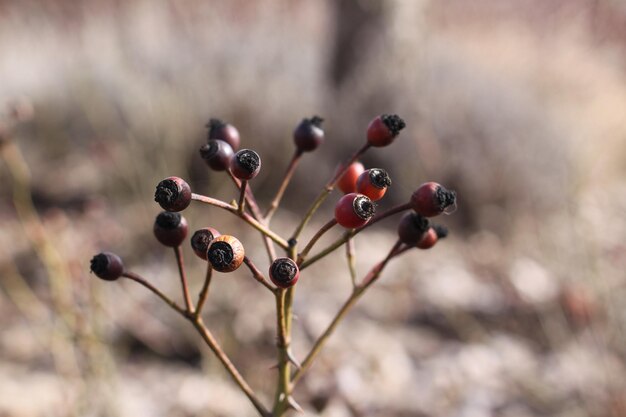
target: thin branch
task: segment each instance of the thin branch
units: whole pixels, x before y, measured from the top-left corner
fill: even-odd
[[[301,264],[315,244],[325,233],[337,224],[337,219],[333,218],[321,227],[318,231],[312,238],[303,250],[298,257],[298,264]]]
[[[174,247],[174,250],[179,271],[179,275],[181,280],[181,284],[183,293],[183,296],[186,308],[189,313],[193,313],[194,309],[192,301],[190,296],[189,289],[184,268],[183,258],[182,251],[180,245]]]
[[[302,155],[302,151],[297,148],[288,166],[283,179],[277,191],[275,196],[267,210],[264,217],[267,224],[281,203],[280,202],[293,175],[300,159]]]
[[[256,266],[249,257],[245,256],[244,258],[244,262],[251,272],[254,279],[263,285],[272,292],[276,292],[277,289],[270,285],[267,281],[263,274]]]
[[[346,248],[346,257],[348,265],[351,280],[353,288],[358,284],[356,284],[357,274],[356,267],[355,250],[354,239],[350,238],[345,244]]]
[[[188,312],[167,296],[143,277],[135,273],[131,272],[123,272],[122,276],[130,279],[142,285],[155,294],[160,298],[167,304],[176,311],[184,317],[188,317]]]
[[[246,197],[246,193],[248,186],[248,182],[247,180],[243,180],[242,182],[241,180],[240,191],[240,195],[238,209],[238,213],[241,214],[244,212],[245,208]]]
[[[212,279],[212,273],[213,269],[210,262],[207,262],[207,268],[204,283],[199,295],[198,300],[197,306],[194,314],[196,318],[200,316],[203,307],[207,299],[210,283]]]

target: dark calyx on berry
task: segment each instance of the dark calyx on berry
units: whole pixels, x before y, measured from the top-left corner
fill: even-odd
[[[176,182],[169,179],[167,179],[160,182],[157,186],[155,193],[155,201],[161,205],[169,205],[176,201],[179,196],[179,188]]]
[[[208,248],[213,240],[217,237],[217,232],[209,228],[204,228],[196,231],[193,235],[191,239],[191,245],[195,253],[203,259],[207,260],[207,252]]]
[[[205,125],[209,130],[209,138],[214,138],[211,135],[212,132],[215,132],[220,129],[226,126],[226,123],[221,120],[222,119],[214,118],[210,118],[209,122]]]
[[[278,286],[283,288],[291,286],[297,279],[299,274],[299,270],[296,263],[292,260],[288,258],[280,258],[275,260],[272,264],[270,268],[270,276],[272,281]]]
[[[219,270],[224,269],[229,267],[233,261],[234,257],[233,247],[228,243],[224,241],[219,241],[212,244],[209,249],[207,255],[208,260],[215,268]]]
[[[439,207],[441,211],[445,210],[446,208],[455,204],[456,202],[456,192],[454,191],[448,190],[442,186],[439,186],[435,192],[435,200]]]
[[[255,151],[246,149],[238,152],[235,157],[239,166],[249,173],[253,173],[259,168],[260,164],[260,157]]]
[[[119,278],[123,274],[124,270],[123,264],[121,258],[115,254],[108,252],[104,252],[94,256],[90,262],[90,269],[96,276],[104,280],[113,281]]]
[[[171,211],[180,211],[188,207],[191,201],[192,195],[190,187],[185,181],[178,177],[170,177],[163,180],[157,185],[155,193],[155,200],[164,210]]]
[[[388,174],[385,170],[377,168],[369,169],[369,176],[371,184],[376,187],[381,189],[389,187],[392,183],[390,178]]]
[[[169,230],[174,229],[180,226],[182,217],[180,213],[174,212],[169,212],[165,211],[160,213],[157,217],[155,221],[158,226],[164,229]]]
[[[437,224],[432,226],[435,231],[438,238],[440,239],[444,238],[448,236],[449,232],[448,228],[446,226],[439,224]]]
[[[404,120],[397,115],[392,115],[382,114],[381,118],[383,122],[395,137],[400,131],[406,127]]]
[[[354,198],[353,203],[354,212],[358,215],[357,216],[364,220],[368,220],[374,215],[375,211],[375,207],[373,202],[366,196],[362,195],[358,195],[358,196]]]

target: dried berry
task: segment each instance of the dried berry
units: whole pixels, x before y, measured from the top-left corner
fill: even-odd
[[[158,241],[164,245],[170,247],[175,247],[180,245],[186,237],[188,233],[188,224],[185,218],[180,213],[163,211],[156,217],[153,229],[154,234]]]
[[[219,119],[212,118],[206,126],[208,129],[208,135],[207,139],[210,140],[214,139],[223,141],[229,144],[232,149],[236,151],[239,147],[240,143],[240,136],[238,131],[233,125],[226,123]]]
[[[108,252],[104,252],[94,256],[91,260],[90,265],[91,271],[98,277],[104,280],[111,281],[116,280],[123,275],[124,269],[123,262],[119,256],[113,253]]]
[[[321,127],[323,119],[317,116],[314,116],[309,119],[304,118],[296,128],[293,134],[294,142],[297,149],[301,152],[309,152],[314,150],[322,144],[324,140],[324,132]]]
[[[350,193],[343,196],[337,203],[335,207],[335,220],[342,226],[348,228],[356,228],[365,225],[375,213],[375,207],[372,201],[367,196],[354,193]]]
[[[417,213],[411,212],[405,214],[400,221],[397,231],[398,231],[399,240],[405,244],[411,246],[416,245],[423,237],[430,227],[428,219]]]
[[[456,192],[448,190],[436,182],[428,182],[423,184],[412,194],[410,202],[411,202],[412,209],[426,217],[432,217],[440,214],[450,207],[454,207],[456,203]]]
[[[218,139],[208,140],[207,144],[202,146],[199,151],[200,154],[203,159],[210,168],[217,171],[223,171],[229,168],[231,160],[234,154],[233,149],[227,142]]]
[[[259,173],[261,166],[261,159],[257,152],[248,149],[244,149],[237,152],[231,160],[230,168],[234,176],[243,180],[249,180],[255,177]]]
[[[391,180],[388,174],[385,170],[378,168],[372,168],[374,169],[369,169],[360,174],[357,180],[356,188],[358,193],[366,195],[373,201],[378,201],[384,196],[388,188],[391,184]]]
[[[221,235],[213,240],[207,252],[207,257],[212,266],[216,271],[223,272],[231,272],[237,269],[243,262],[245,255],[244,247],[239,240],[232,236],[226,235]]]
[[[204,260],[207,260],[207,251],[210,245],[215,238],[221,235],[217,230],[211,227],[206,227],[195,231],[191,239],[191,245],[194,252],[197,256]]]
[[[389,115],[383,114],[373,119],[370,123],[367,129],[367,140],[370,145],[376,147],[383,147],[389,145],[406,125],[404,121],[398,115]]]
[[[173,212],[183,211],[190,204],[192,195],[190,187],[185,181],[178,177],[170,177],[163,180],[157,185],[155,193],[155,201],[165,210]]]
[[[272,282],[277,286],[281,288],[288,288],[296,284],[299,278],[299,269],[295,261],[289,258],[277,258],[272,263],[269,270],[269,275]]]

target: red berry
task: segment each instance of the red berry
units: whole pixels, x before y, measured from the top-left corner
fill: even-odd
[[[342,226],[346,228],[356,228],[365,225],[375,213],[375,208],[373,203],[367,196],[354,193],[350,193],[343,196],[337,203],[335,207],[335,220]]]
[[[188,233],[188,224],[185,218],[179,213],[165,211],[160,213],[156,218],[153,228],[154,234],[158,241],[164,245],[170,247],[175,247],[180,245],[186,237]]]
[[[209,140],[214,139],[221,140],[228,143],[235,151],[239,149],[240,141],[240,136],[238,131],[233,125],[226,123],[219,119],[212,118],[206,126],[209,130],[207,139]]]
[[[259,173],[261,166],[261,159],[257,152],[248,149],[244,149],[237,152],[231,160],[230,168],[234,176],[243,180],[249,180],[254,178]]]
[[[207,141],[207,144],[202,146],[199,151],[201,156],[210,168],[217,171],[223,171],[229,168],[232,157],[234,153],[232,147],[227,142],[220,140],[215,139]]]
[[[428,182],[421,185],[411,196],[411,207],[417,212],[427,217],[432,217],[441,214],[447,208],[455,205],[456,201],[456,193],[453,191],[449,191],[439,184],[434,182]]]
[[[423,237],[429,228],[429,222],[427,218],[415,212],[411,212],[405,214],[400,221],[397,231],[398,232],[399,240],[406,245],[413,246],[417,244]]]
[[[197,256],[204,260],[207,260],[207,252],[208,248],[212,242],[215,238],[221,235],[217,230],[211,227],[205,227],[205,228],[197,230],[193,235],[191,239],[191,245],[194,252]]]
[[[91,260],[90,265],[91,271],[98,277],[104,280],[111,281],[116,280],[123,275],[124,269],[123,263],[121,259],[118,255],[108,252],[104,252],[94,256]]]
[[[158,202],[163,209],[168,211],[175,212],[181,211],[188,207],[191,201],[191,190],[189,186],[185,181],[178,177],[170,177],[163,180],[157,185],[155,193],[155,201]]]
[[[296,128],[293,134],[294,141],[297,149],[301,152],[309,152],[314,150],[322,144],[324,140],[324,132],[321,127],[323,119],[317,116],[314,116],[309,119],[304,118]]]
[[[398,115],[389,115],[383,114],[373,119],[368,126],[367,131],[367,140],[370,145],[376,147],[383,147],[389,145],[406,125],[404,121]]]
[[[213,240],[207,251],[207,257],[213,268],[214,269],[220,272],[231,272],[240,267],[244,260],[245,254],[244,247],[238,239],[232,236],[226,235],[221,235]]]
[[[360,174],[357,181],[356,188],[358,193],[366,195],[373,201],[378,201],[383,197],[387,189],[391,184],[391,180],[388,174],[385,170],[377,168],[369,169]]]
[[[299,278],[299,269],[296,263],[291,258],[277,258],[272,263],[269,270],[269,275],[272,282],[277,286],[281,288],[288,288],[296,284]]]
[[[416,245],[419,249],[428,249],[432,247],[437,243],[438,239],[438,237],[436,231],[431,226],[426,232]]]
[[[345,194],[352,193],[356,192],[357,182],[359,176],[365,169],[362,163],[358,162],[354,162],[349,166],[347,170],[338,180],[336,184],[339,189]],[[343,169],[341,165],[337,168],[337,172]]]

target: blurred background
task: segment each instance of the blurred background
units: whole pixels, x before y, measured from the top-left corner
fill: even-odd
[[[264,167],[252,186],[263,206],[271,200],[293,151],[292,130],[302,118],[318,114],[325,119],[326,142],[318,152],[305,155],[273,224],[286,237],[337,165],[363,143],[367,122],[379,113],[398,113],[409,125],[391,147],[371,151],[362,159],[366,166],[387,168],[394,182],[380,209],[404,202],[419,183],[433,179],[459,192],[459,211],[440,220],[452,229],[449,238],[429,251],[412,251],[390,264],[383,277],[348,316],[295,393],[307,416],[360,416],[508,416],[626,417],[626,273],[626,4],[619,0],[428,0],[130,1],[2,0],[0,8],[0,416],[255,416],[254,411],[189,325],[145,290],[131,282],[105,283],[88,274],[89,258],[106,249],[120,254],[128,267],[181,301],[174,255],[152,237],[152,222],[160,208],[153,202],[154,184],[172,174],[188,179],[193,190],[229,201],[238,195],[225,175],[209,171],[198,155],[209,117],[219,117],[239,127],[243,146],[258,150]],[[204,317],[224,348],[267,404],[272,399],[275,330],[273,299],[242,271],[215,277]],[[343,249],[303,273],[295,304],[294,353],[301,360],[351,290]],[[216,209],[193,204],[185,213],[192,230],[209,225],[240,237],[250,255],[263,271],[269,266],[260,237]],[[358,271],[362,276],[394,241],[397,218],[381,223],[356,239]],[[205,268],[186,245],[184,251],[194,292],[201,286]],[[303,235],[306,241],[331,215],[337,192],[330,197]],[[323,243],[341,233],[333,229]]]

